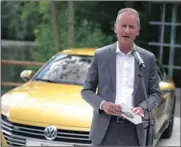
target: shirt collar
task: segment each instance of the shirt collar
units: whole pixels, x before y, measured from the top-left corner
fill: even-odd
[[[116,53],[120,53],[126,55],[132,54],[131,53],[134,49],[135,48],[135,44],[133,44],[133,49],[132,47],[131,51],[126,54],[122,52],[119,48],[118,43],[118,42],[117,40],[116,47]]]

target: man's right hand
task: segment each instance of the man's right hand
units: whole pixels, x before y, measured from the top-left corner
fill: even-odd
[[[115,115],[122,116],[121,110],[121,106],[117,104],[115,104],[111,102],[105,102],[107,101],[103,102],[102,106],[102,110],[104,110],[107,114],[111,115]]]

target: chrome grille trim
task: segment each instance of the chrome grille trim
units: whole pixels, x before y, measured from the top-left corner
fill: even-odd
[[[26,144],[26,139],[33,139],[38,140],[47,141],[44,136],[44,129],[46,128],[42,127],[31,126],[20,124],[14,123],[9,121],[6,117],[2,115],[1,126],[2,124],[2,131],[9,146],[10,145],[18,145],[25,146]],[[80,131],[75,131],[58,129],[57,136],[53,141],[51,141],[49,142],[59,143],[63,142],[61,143],[76,145],[85,146],[89,146],[91,145],[91,141],[89,140],[89,136],[88,132]]]
[[[1,125],[3,129],[4,128],[5,128],[9,130],[9,131],[13,131],[13,129],[8,127],[3,124]]]
[[[2,129],[2,132],[9,135],[13,136],[11,132],[8,132]]]
[[[25,140],[21,140],[9,137],[5,135],[5,138],[11,141],[15,141],[20,143],[24,143],[25,145]]]
[[[43,136],[43,134],[35,133],[31,132],[23,131],[16,130],[15,132],[20,133],[24,133],[33,135],[42,136]]]
[[[4,136],[7,142],[7,144],[12,146],[13,145],[19,145],[24,146],[25,144],[25,138],[14,135],[10,132],[3,130],[2,131]]]
[[[86,135],[82,134],[79,134],[71,133],[59,132],[56,134],[61,135],[71,135],[78,136],[89,137],[89,135],[88,135],[84,134]]]
[[[8,132],[4,130],[2,130],[2,131],[4,135],[5,136],[9,135],[10,136],[16,138],[24,140],[23,139],[25,140],[27,138],[22,136],[11,134],[13,133]],[[6,134],[7,134],[8,135],[6,135]]]
[[[5,122],[2,118],[1,122],[5,125],[10,126],[8,127],[13,127],[13,125],[8,122]]]
[[[9,146],[10,145],[14,144],[17,145],[23,145],[21,146],[25,145],[20,143],[9,141],[10,140],[6,140]]]
[[[21,129],[27,130],[30,131],[37,131],[43,133],[45,132],[42,130],[37,129],[27,128],[15,125],[11,125],[11,127],[15,127],[13,128],[17,127]],[[8,125],[8,123],[2,120],[2,124],[7,125]]]
[[[70,137],[58,136],[57,136],[56,138],[69,139],[76,139],[81,140],[85,140],[89,141],[89,139],[84,138],[86,139],[82,138],[80,138]]]
[[[45,136],[43,135],[45,133],[43,132],[45,131],[36,129],[21,127],[22,126],[12,125],[14,126],[10,125],[13,127],[18,127],[19,129],[28,130],[28,131],[29,132],[25,131],[22,131],[16,130],[16,132],[27,133],[34,134],[32,135],[36,135]],[[83,134],[68,133],[63,132],[59,132],[56,134],[61,135],[69,135],[78,136],[89,137],[89,135]],[[11,131],[14,129],[10,128],[9,128],[6,126],[4,126],[9,124],[5,123],[2,119],[2,127],[3,127]],[[35,133],[31,133],[29,131],[35,131],[43,133],[41,134]],[[74,139],[73,137],[72,139]]]

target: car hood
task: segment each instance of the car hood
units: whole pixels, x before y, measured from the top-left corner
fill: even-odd
[[[2,97],[2,113],[7,116],[9,120],[16,123],[27,124],[37,126],[43,126],[55,125],[59,128],[68,129],[77,129],[75,128],[84,129],[89,129],[90,127],[92,116],[93,111],[91,107],[81,98],[80,92],[82,87],[81,86],[61,84],[49,83],[45,82],[31,81],[27,83],[10,91]]]

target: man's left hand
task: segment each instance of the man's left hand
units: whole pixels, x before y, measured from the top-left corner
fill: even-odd
[[[144,117],[144,111],[142,107],[136,107],[131,110],[136,114],[141,115],[139,116]]]

